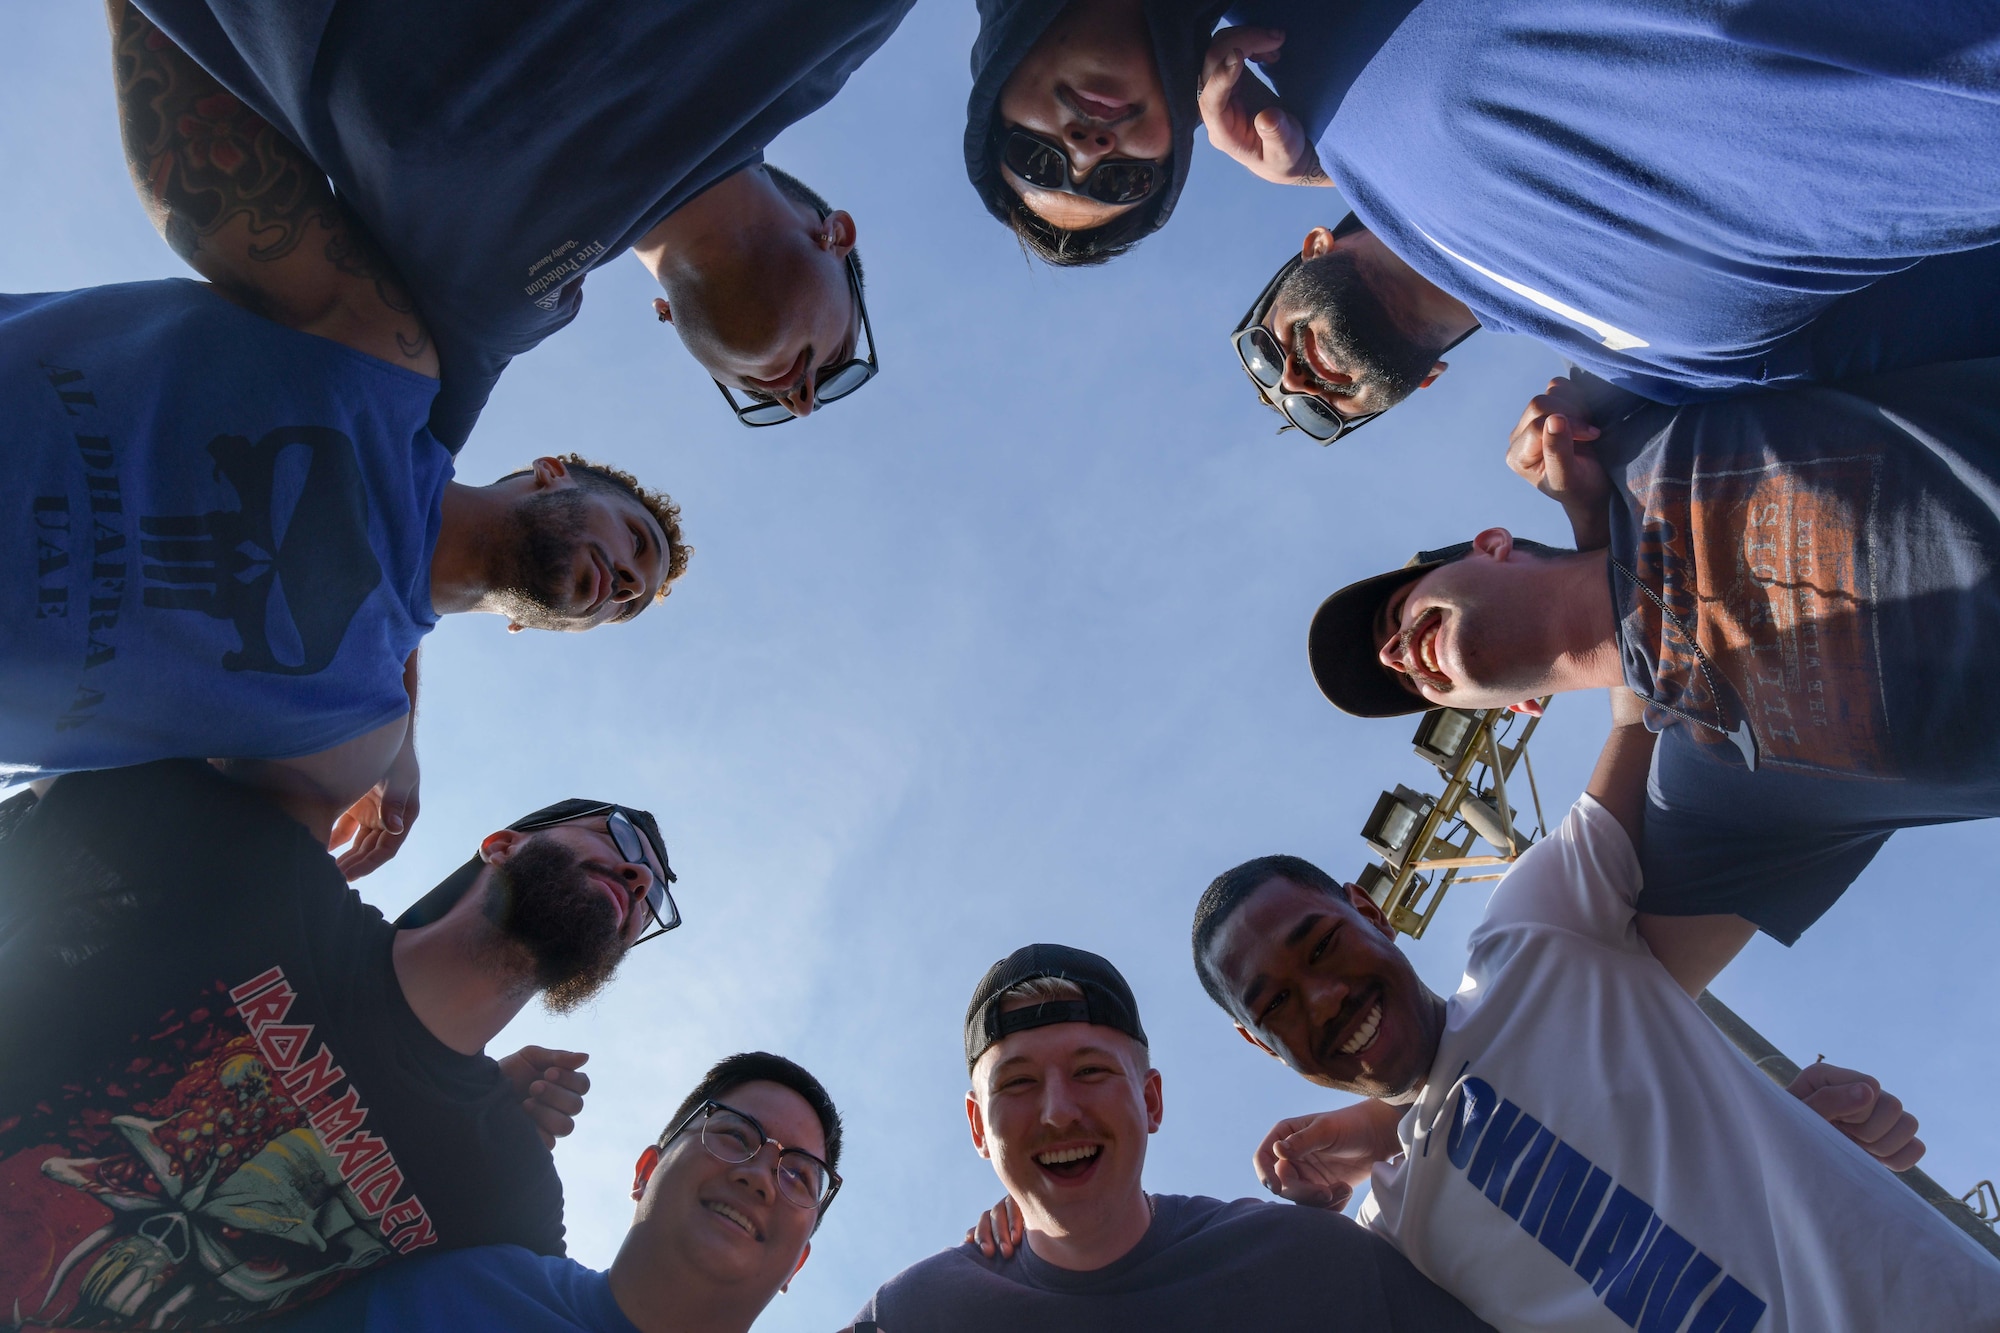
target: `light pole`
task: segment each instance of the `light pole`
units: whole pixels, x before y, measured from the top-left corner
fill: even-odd
[[[1436,796],[1400,784],[1380,795],[1360,834],[1377,859],[1364,866],[1355,882],[1381,907],[1396,930],[1420,939],[1452,884],[1496,879],[1547,829],[1526,748],[1540,718],[1499,709],[1478,712],[1439,707],[1424,714],[1413,742],[1417,754],[1432,765],[1445,782]],[[1959,1199],[1915,1167],[1894,1175],[1987,1250],[2000,1258],[1999,1199],[1986,1181]],[[1758,1068],[1784,1088],[1801,1073],[1798,1066],[1706,990],[1697,1001],[1703,1012]],[[1517,826],[1507,783],[1519,766],[1536,816],[1534,833],[1524,835]],[[1478,841],[1493,851],[1474,855]]]

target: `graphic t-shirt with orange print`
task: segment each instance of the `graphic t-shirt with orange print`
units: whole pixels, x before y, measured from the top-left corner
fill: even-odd
[[[1837,898],[1896,827],[2000,815],[2000,696],[1989,684],[2000,639],[2000,361],[1983,360],[1679,409],[1645,408],[1608,427],[1599,451],[1613,479],[1611,584],[1627,684],[1653,703],[1648,722],[1662,733],[1650,784],[1641,910],[1681,915],[1736,911],[1788,944]]]

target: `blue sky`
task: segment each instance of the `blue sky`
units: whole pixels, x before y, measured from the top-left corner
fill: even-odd
[[[1305,625],[1317,601],[1341,584],[1497,522],[1548,541],[1567,537],[1561,514],[1505,470],[1506,431],[1559,362],[1536,344],[1484,334],[1460,348],[1440,385],[1332,450],[1271,431],[1225,341],[1242,309],[1307,229],[1343,213],[1336,194],[1262,185],[1198,142],[1196,171],[1170,228],[1109,269],[1059,275],[1030,266],[966,185],[960,153],[973,6],[928,0],[832,105],[779,140],[768,155],[856,215],[884,371],[878,382],[806,423],[750,433],[732,423],[701,371],[650,313],[651,278],[628,256],[591,276],[579,321],[510,369],[459,463],[462,480],[487,481],[540,453],[578,450],[631,468],[680,499],[697,556],[671,601],[633,624],[580,637],[505,634],[497,617],[453,617],[428,640],[420,730],[425,812],[405,852],[360,888],[391,914],[461,862],[482,834],[559,795],[601,795],[654,809],[671,844],[686,926],[638,953],[595,1007],[561,1021],[530,1010],[492,1048],[534,1041],[591,1051],[596,1088],[578,1133],[558,1148],[574,1255],[608,1264],[629,1218],[629,1165],[703,1068],[732,1050],[771,1048],[816,1070],[847,1114],[846,1186],[805,1271],[759,1329],[835,1329],[899,1267],[953,1242],[999,1187],[965,1136],[959,1028],[967,995],[986,965],[1024,942],[1053,939],[1106,953],[1132,980],[1165,1082],[1167,1116],[1148,1165],[1151,1189],[1232,1197],[1256,1192],[1249,1152],[1274,1119],[1336,1102],[1239,1042],[1194,981],[1186,940],[1193,901],[1210,876],[1250,855],[1289,850],[1351,875],[1366,857],[1356,833],[1378,790],[1432,777],[1407,746],[1414,724],[1346,719],[1318,698],[1304,664]],[[1801,1063],[1817,1054],[1879,1074],[1923,1119],[1930,1171],[1956,1192],[2000,1168],[1988,1145],[2000,1022],[1989,996],[1987,830],[1972,825],[1901,833],[1828,918],[1791,951],[1760,939],[1715,989]],[[50,290],[184,273],[144,220],[122,170],[100,10],[9,1],[0,66],[0,291]],[[1533,749],[1552,819],[1581,788],[1607,721],[1601,697],[1559,699]],[[1410,954],[1433,987],[1454,989],[1482,889],[1464,887]]]

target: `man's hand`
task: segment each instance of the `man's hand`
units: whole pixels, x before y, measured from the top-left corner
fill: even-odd
[[[993,1258],[997,1249],[1001,1256],[1011,1258],[1024,1240],[1025,1228],[1021,1213],[1010,1196],[1004,1196],[986,1213],[981,1215],[975,1226],[966,1232],[965,1243],[975,1243],[986,1257]]]
[[[1293,1202],[1338,1211],[1347,1207],[1355,1188],[1366,1181],[1374,1165],[1402,1151],[1394,1130],[1402,1109],[1372,1099],[1338,1110],[1280,1120],[1255,1150],[1254,1166],[1259,1179],[1269,1191]]]
[[[344,812],[334,824],[329,841],[329,849],[351,843],[336,861],[341,874],[351,882],[379,868],[398,853],[419,813],[420,770],[414,749],[414,727],[406,732],[404,743],[382,780]]]
[[[1263,180],[1278,184],[1331,185],[1301,124],[1283,105],[1270,87],[1248,72],[1247,62],[1275,63],[1285,38],[1282,32],[1264,28],[1232,27],[1215,34],[1204,60],[1197,102],[1211,143]]]
[[[1927,1148],[1916,1136],[1918,1119],[1904,1110],[1899,1098],[1883,1092],[1877,1079],[1859,1072],[1821,1062],[1806,1067],[1788,1088],[1790,1092],[1891,1171],[1902,1172],[1917,1164]]]
[[[546,1147],[553,1148],[557,1138],[569,1135],[575,1128],[575,1116],[581,1112],[591,1079],[579,1070],[588,1058],[588,1054],[528,1046],[496,1062],[523,1101],[523,1109],[535,1124]]]
[[[1599,439],[1600,429],[1589,421],[1588,410],[1569,379],[1552,379],[1546,393],[1531,400],[1510,436],[1507,460],[1510,469],[1561,505],[1571,522],[1579,550],[1593,550],[1609,545],[1608,476],[1588,443]]]

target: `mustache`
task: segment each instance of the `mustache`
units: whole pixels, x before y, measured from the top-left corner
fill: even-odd
[[[1374,983],[1349,995],[1340,1008],[1316,1033],[1313,1043],[1314,1057],[1323,1068],[1336,1059],[1343,1058],[1339,1049],[1343,1034],[1352,1020],[1368,1006],[1380,1000],[1386,1001],[1386,994],[1379,983]]]

